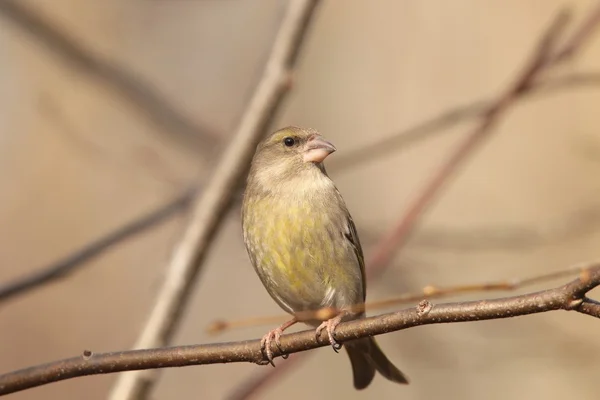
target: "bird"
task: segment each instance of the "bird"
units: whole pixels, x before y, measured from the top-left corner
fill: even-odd
[[[278,130],[264,138],[257,146],[250,167],[242,202],[242,233],[250,261],[266,290],[277,304],[294,317],[261,338],[261,349],[268,362],[274,366],[272,344],[281,348],[280,339],[283,331],[298,322],[314,327],[317,339],[325,329],[329,341],[336,352],[343,346],[335,340],[335,329],[339,323],[364,317],[364,308],[357,312],[355,306],[364,304],[366,297],[366,279],[363,253],[355,224],[339,191],[326,172],[323,161],[337,149],[315,129],[290,126]],[[372,336],[344,342],[351,363],[354,387],[359,390],[368,387],[377,372],[392,382],[408,385],[408,379],[385,355]],[[339,311],[334,316],[328,315],[325,320],[318,319],[319,314],[312,312],[326,308]]]

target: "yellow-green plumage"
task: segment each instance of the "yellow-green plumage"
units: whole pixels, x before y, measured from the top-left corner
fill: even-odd
[[[335,149],[314,130],[288,127],[274,133],[259,144],[250,170],[242,208],[242,220],[244,239],[252,264],[268,292],[283,309],[290,313],[330,307],[345,309],[364,302],[366,293],[363,255],[355,226],[340,193],[326,173],[321,161]],[[376,370],[391,380],[403,383],[407,382],[403,374],[393,366],[377,346],[373,337],[345,343],[351,360],[356,388],[364,388],[371,382]],[[364,313],[356,314],[348,313],[346,319],[360,318]],[[316,327],[321,321],[304,321]]]
[[[292,198],[282,190],[278,192],[257,194],[251,199],[244,202],[244,227],[247,245],[251,250],[253,262],[258,273],[269,292],[280,305],[289,312],[311,310],[327,307],[345,307],[363,302],[363,294],[360,264],[351,245],[335,245],[341,233],[336,229],[344,215],[329,216],[326,207],[313,207],[307,199],[317,195],[305,194],[306,198]],[[340,292],[339,296],[328,296],[334,289]]]

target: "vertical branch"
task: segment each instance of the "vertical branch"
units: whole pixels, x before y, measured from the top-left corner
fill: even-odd
[[[220,161],[203,195],[194,203],[191,220],[180,242],[175,249],[164,280],[145,326],[135,344],[135,349],[160,347],[170,342],[175,327],[192,290],[195,279],[200,270],[204,259],[227,210],[238,183],[242,179],[256,147],[279,105],[290,88],[290,76],[302,42],[317,4],[318,0],[292,0],[282,21],[262,76],[239,124],[238,128]],[[155,382],[156,376],[144,371],[136,371],[120,375],[108,398],[115,400],[144,399]]]

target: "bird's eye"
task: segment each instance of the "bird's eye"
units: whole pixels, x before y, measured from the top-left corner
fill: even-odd
[[[284,145],[288,147],[292,147],[295,143],[295,142],[294,138],[290,137],[285,137],[283,141]]]

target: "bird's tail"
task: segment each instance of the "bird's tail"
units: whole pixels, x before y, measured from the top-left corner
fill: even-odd
[[[391,381],[403,384],[408,384],[408,379],[399,369],[392,364],[379,347],[374,338],[370,337],[344,343],[344,346],[348,353],[352,365],[354,384],[355,388],[360,390],[366,388],[372,381],[377,371],[387,379]]]

